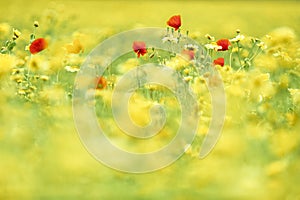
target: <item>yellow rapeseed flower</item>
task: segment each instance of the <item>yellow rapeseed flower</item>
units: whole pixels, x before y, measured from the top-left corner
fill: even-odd
[[[271,40],[269,40],[272,46],[280,44],[286,44],[290,43],[294,41],[296,37],[296,35],[293,29],[286,27],[281,27],[276,29],[267,35],[271,36]]]
[[[46,57],[39,55],[34,55],[33,57],[32,55],[29,61],[29,66],[30,70],[35,72],[38,71],[48,72],[50,69],[50,65],[48,61],[48,59],[46,59]]]

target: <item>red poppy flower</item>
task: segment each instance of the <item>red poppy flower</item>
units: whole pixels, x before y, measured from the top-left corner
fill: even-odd
[[[142,55],[142,56],[147,53],[146,45],[145,42],[141,41],[134,41],[133,44],[132,48],[133,48],[134,51],[137,55],[139,59],[140,55]]]
[[[224,65],[224,58],[220,57],[221,58],[218,58],[213,61],[215,65],[225,66]]]
[[[228,50],[228,49],[231,44],[229,40],[227,39],[221,39],[216,42],[218,46],[221,46],[222,48],[223,49],[218,49],[218,51],[224,51]]]
[[[103,76],[99,76],[101,77],[96,78],[96,89],[101,90],[105,88],[106,88],[107,84],[107,81],[106,80]]]
[[[195,52],[192,50],[185,49],[182,51],[182,55],[187,58],[187,59],[192,60],[195,58]]]
[[[38,53],[46,48],[47,48],[48,45],[46,40],[43,38],[40,38],[36,39],[30,44],[29,49],[32,54],[34,54]]]
[[[167,25],[169,25],[169,26],[174,28],[176,32],[178,30],[181,25],[181,16],[179,15],[175,15],[173,16],[167,21]]]

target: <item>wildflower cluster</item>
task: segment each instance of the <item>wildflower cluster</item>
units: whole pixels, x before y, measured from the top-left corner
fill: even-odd
[[[17,96],[27,101],[38,102],[46,100],[47,101],[53,98],[57,99],[51,95],[50,96],[51,91],[64,90],[66,94],[61,97],[72,97],[72,94],[74,72],[79,71],[79,67],[83,60],[83,52],[84,48],[80,40],[84,37],[81,33],[73,34],[73,40],[65,40],[65,37],[61,37],[57,35],[52,35],[55,30],[53,27],[51,31],[38,30],[48,23],[54,23],[45,21],[50,19],[46,14],[46,19],[41,18],[42,23],[35,21],[33,22],[31,30],[24,29],[24,33],[22,35],[20,30],[12,29],[13,34],[12,38],[4,42],[0,54],[0,82],[1,80],[1,75],[3,80],[10,74],[10,80],[9,84]],[[6,28],[6,24],[0,24],[4,28],[11,29],[9,25]],[[50,13],[56,12],[53,8]]]
[[[0,21],[0,152],[1,164],[0,199],[29,199],[52,198],[56,196],[84,198],[104,199],[139,198],[143,195],[152,200],[162,196],[172,199],[198,199],[200,195],[205,199],[299,199],[299,170],[300,134],[300,50],[299,33],[297,27],[297,9],[296,2],[272,3],[272,10],[268,2],[242,3],[237,2],[238,7],[213,5],[214,10],[208,9],[206,14],[219,13],[210,21],[204,11],[200,13],[201,17],[207,17],[208,21],[198,20],[198,8],[192,6],[201,4],[196,1],[184,4],[185,15],[176,14],[160,20],[162,26],[166,26],[157,41],[168,47],[169,51],[153,48],[150,43],[140,37],[129,41],[126,47],[130,52],[111,62],[103,73],[100,69],[90,81],[91,89],[84,94],[87,99],[92,96],[86,105],[94,108],[101,127],[110,141],[120,148],[131,152],[146,153],[160,150],[173,139],[181,121],[180,105],[173,92],[160,85],[152,83],[143,85],[144,71],[140,66],[150,63],[170,67],[194,94],[200,108],[194,111],[200,116],[196,137],[192,144],[185,145],[186,154],[172,166],[141,178],[127,174],[117,173],[112,170],[104,168],[88,156],[78,139],[74,124],[71,101],[76,100],[73,96],[74,80],[90,50],[107,38],[124,29],[136,28],[136,21],[142,19],[136,11],[136,1],[117,2],[127,6],[118,14],[108,22],[103,16],[110,12],[115,12],[114,2],[101,2],[102,8],[113,9],[99,13],[91,13],[86,19],[80,14],[80,22],[76,22],[76,16],[86,4],[63,1],[68,5],[75,5],[67,8],[51,3],[49,9],[44,10],[36,9],[37,4],[44,6],[44,2],[35,2],[27,8],[22,8],[24,1],[20,1],[20,14],[6,17],[4,12],[2,16],[7,22]],[[128,112],[133,122],[143,127],[153,122],[160,113],[155,113],[150,109],[160,103],[165,109],[166,123],[158,134],[148,140],[135,139],[124,134],[116,124],[111,110],[112,96],[123,75],[129,71],[139,76],[131,82],[139,82],[139,88],[135,90],[128,103]],[[198,159],[200,149],[211,124],[212,102],[207,86],[219,85],[222,81],[226,94],[226,117],[222,132],[222,136],[210,156],[202,161]],[[179,1],[160,1],[158,10],[156,4],[143,3],[151,13],[162,10],[166,4],[171,11],[176,5],[184,5]],[[251,16],[258,3],[268,10],[268,19],[274,14],[274,23],[263,22],[264,16]],[[220,28],[211,22],[221,22],[223,16],[233,16],[236,8],[248,20],[224,21],[224,26]],[[251,28],[255,34],[255,25],[260,26],[265,23],[265,35],[249,35],[244,27]],[[192,19],[191,24],[203,24],[203,26],[193,26],[193,31],[184,30],[188,22],[187,14]],[[273,28],[277,24],[294,25],[295,30],[288,27]],[[230,29],[237,22],[244,22],[240,26],[241,30]],[[95,22],[90,19],[98,19],[99,27],[88,27]],[[188,37],[193,37],[200,45],[189,42]],[[108,46],[108,53],[114,52],[115,46]],[[286,11],[291,6],[296,7],[291,10],[290,18]],[[2,1],[1,8],[6,9],[7,1]],[[199,61],[207,62],[211,65],[197,65]],[[207,25],[215,29],[207,34]],[[223,79],[214,76],[215,69]],[[75,13],[75,16],[65,16],[68,12]],[[96,1],[88,2],[94,5],[100,6]],[[177,185],[175,192],[169,185]],[[153,185],[155,178],[162,180]],[[127,190],[137,186],[140,190]],[[162,15],[151,15],[151,19]],[[174,47],[180,47],[174,54]],[[99,185],[99,178],[105,181]],[[217,186],[219,193],[213,193]],[[16,8],[10,5],[8,10]],[[106,59],[99,55],[99,60]],[[155,74],[159,79],[161,74]],[[114,185],[121,180],[121,184]]]
[[[248,69],[253,66],[253,59],[261,53],[267,48],[267,45],[261,40],[257,38],[249,37],[244,36],[238,28],[236,31],[236,36],[230,39],[224,38],[226,39],[220,39],[215,42],[215,37],[208,34],[205,35],[209,42],[205,46],[209,52],[212,57],[223,56],[215,58],[214,63],[216,65],[224,66],[225,62],[234,69],[238,70],[242,69]]]
[[[209,34],[198,36],[200,41],[205,40],[202,44],[207,53],[198,45],[187,42],[189,31],[182,32],[181,15],[174,15],[166,21],[167,29],[160,42],[169,46],[170,53],[150,47],[145,41],[132,41],[132,52],[113,62],[103,74],[95,76],[94,91],[96,95],[96,104],[98,112],[110,116],[108,107],[111,102],[111,97],[115,86],[122,75],[131,69],[136,68],[136,73],[142,78],[144,73],[138,66],[150,62],[167,66],[175,70],[179,77],[191,87],[197,96],[198,103],[201,108],[199,112],[205,123],[199,125],[199,135],[204,134],[209,126],[211,107],[209,93],[205,83],[212,85],[219,85],[221,80],[211,74],[210,67],[219,71],[223,79],[230,104],[239,104],[243,101],[249,102],[245,105],[247,116],[258,123],[265,121],[273,126],[278,126],[283,123],[289,126],[295,126],[299,113],[300,94],[299,89],[299,52],[290,49],[298,49],[293,32],[285,29],[275,30],[261,39],[244,35],[240,30],[236,30],[236,34],[231,38],[216,38]],[[62,99],[71,99],[72,95],[74,75],[80,70],[80,66],[84,58],[85,47],[89,43],[84,39],[86,35],[79,32],[74,33],[71,40],[54,39],[53,34],[50,38],[48,34],[37,32],[40,26],[39,22],[34,21],[32,33],[27,36],[14,28],[11,39],[5,41],[1,49],[0,60],[0,81],[7,80],[7,74],[10,80],[9,84],[15,87],[15,94],[25,100],[35,102],[40,102],[46,100],[53,103]],[[171,91],[156,84],[139,84],[139,88],[132,101],[140,108],[147,108],[154,103],[161,103],[171,106],[176,107]],[[142,113],[133,108],[133,117],[144,126],[148,119],[139,117]],[[180,42],[184,43],[178,53],[174,53],[171,49]],[[199,59],[203,59],[211,64],[206,66],[196,66]],[[280,113],[280,117],[274,119],[274,113]],[[235,113],[229,117],[240,118]],[[171,115],[176,115],[177,112],[171,110]],[[63,40],[57,44],[56,40]],[[204,71],[199,74],[199,69]],[[207,54],[212,58],[209,60]],[[144,107],[142,102],[146,102]],[[139,83],[143,81],[138,79]]]

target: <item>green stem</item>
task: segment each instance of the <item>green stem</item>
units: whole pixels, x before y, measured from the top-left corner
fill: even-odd
[[[262,49],[260,48],[259,47],[250,59],[249,57],[249,61],[252,61],[256,56],[262,52]]]
[[[229,65],[232,69],[232,52],[230,52],[229,59]]]
[[[239,42],[237,42],[238,52],[237,51],[238,58],[240,65],[240,69],[242,66],[242,64],[240,54],[241,53],[240,48]]]

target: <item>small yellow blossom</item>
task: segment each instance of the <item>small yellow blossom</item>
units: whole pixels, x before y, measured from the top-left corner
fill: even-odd
[[[288,90],[292,98],[293,102],[295,105],[299,105],[300,101],[300,89],[296,89],[290,88]]]
[[[18,92],[19,95],[25,95],[26,93],[26,91],[22,89],[19,89]]]
[[[14,81],[18,83],[20,83],[24,80],[24,76],[19,74],[14,74],[16,75],[12,75],[10,78],[10,80]]]
[[[286,44],[290,43],[294,41],[296,37],[296,35],[293,29],[286,27],[281,27],[276,29],[270,33],[268,34],[272,39],[271,38],[270,42],[273,47],[275,45]]]
[[[188,68],[187,68],[183,70],[184,74],[186,74],[186,75],[190,73],[191,70]]]
[[[39,27],[39,22],[38,21],[34,21],[34,27]]]
[[[279,78],[279,86],[283,88],[287,88],[289,84],[289,76],[286,74],[282,74]]]
[[[259,87],[262,86],[263,83],[267,81],[269,81],[270,77],[270,74],[268,73],[263,73],[265,74],[261,74],[255,77],[254,82],[253,82],[255,87]]]
[[[15,29],[13,29],[13,33],[16,38],[19,38],[21,34],[21,32],[19,30]]]
[[[49,76],[45,75],[41,75],[40,78],[40,79],[44,81],[48,81],[49,80]]]
[[[288,123],[290,126],[294,126],[296,123],[298,118],[296,114],[294,113],[286,113],[286,119]]]
[[[50,67],[48,60],[43,56],[37,55],[35,55],[31,57],[29,61],[29,66],[30,70],[35,72],[38,71],[49,71]]]
[[[83,50],[84,50],[82,45],[79,39],[77,38],[75,39],[74,39],[72,43],[66,45],[66,49],[68,53],[77,54],[83,52]]]
[[[239,50],[239,48],[237,47],[233,47],[232,50],[232,52],[238,52]]]
[[[205,37],[210,40],[213,41],[215,41],[215,37],[212,36],[208,34],[206,34]]]
[[[176,70],[180,70],[180,69],[184,68],[189,65],[189,62],[181,56],[176,55],[178,56],[172,58],[172,59],[167,61],[166,64],[166,66],[170,67]]]

